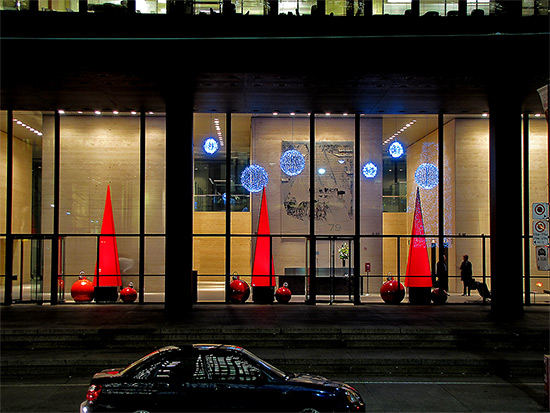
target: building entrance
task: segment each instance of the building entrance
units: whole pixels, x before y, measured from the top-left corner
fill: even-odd
[[[354,247],[354,241],[352,237],[333,236],[323,237],[325,236],[317,237],[316,244],[316,292],[319,302],[328,301],[331,305],[335,302],[353,302],[355,294],[360,294],[360,291],[355,292],[354,283],[353,259]]]

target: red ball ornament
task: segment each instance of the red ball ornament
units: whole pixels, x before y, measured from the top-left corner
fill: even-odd
[[[229,284],[230,294],[230,303],[242,303],[246,302],[250,295],[250,287],[245,281],[241,280],[237,276],[233,277],[233,281]]]
[[[278,288],[275,295],[276,296],[276,300],[280,303],[288,303],[291,299],[291,294],[292,296],[290,289],[288,289],[288,283],[285,282],[282,287]]]
[[[447,300],[448,295],[446,291],[440,288],[435,288],[431,293],[431,300],[432,300],[434,304],[438,305],[439,304],[444,304]]]
[[[391,304],[398,304],[404,299],[405,295],[405,288],[403,283],[399,283],[391,277],[381,286],[380,293],[381,297],[386,303]]]
[[[127,287],[121,290],[120,295],[121,300],[125,303],[134,303],[137,297],[137,292],[133,287],[134,285],[131,281]]]
[[[91,302],[93,298],[94,288],[92,281],[87,280],[83,272],[81,272],[78,280],[72,285],[71,290],[71,296],[75,302]]]

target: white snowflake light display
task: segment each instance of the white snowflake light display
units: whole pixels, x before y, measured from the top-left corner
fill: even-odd
[[[404,151],[402,144],[396,141],[391,144],[388,151],[389,151],[389,154],[394,158],[399,158],[403,155]]]
[[[438,185],[439,177],[439,173],[438,168],[434,165],[430,163],[423,163],[416,169],[415,176],[415,181],[419,187],[429,190],[434,188]]]
[[[303,155],[298,151],[294,149],[291,149],[284,152],[280,159],[280,166],[282,171],[286,174],[290,176],[295,176],[300,174],[303,170],[305,166],[305,159]]]
[[[203,148],[206,153],[211,155],[218,151],[219,147],[219,144],[217,140],[211,137],[204,141]]]
[[[260,192],[267,185],[268,181],[268,176],[267,172],[264,168],[256,164],[252,164],[245,168],[241,175],[241,182],[244,188],[250,192]]]
[[[365,178],[373,178],[376,176],[377,172],[377,168],[375,164],[371,162],[369,162],[365,164],[362,169],[362,172]]]

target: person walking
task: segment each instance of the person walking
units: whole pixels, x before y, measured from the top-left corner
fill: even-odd
[[[470,295],[471,285],[473,281],[472,274],[473,274],[471,261],[470,263],[469,259],[469,255],[463,255],[463,261],[460,267],[461,279],[463,283],[464,287],[462,296],[466,296],[466,292],[469,297]]]

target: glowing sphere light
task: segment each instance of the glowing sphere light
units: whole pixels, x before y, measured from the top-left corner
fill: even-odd
[[[219,148],[219,144],[217,140],[211,137],[207,139],[206,139],[203,145],[203,148],[206,153],[211,155],[217,152]]]
[[[284,152],[280,159],[280,166],[282,171],[286,174],[290,176],[295,176],[300,174],[303,170],[305,166],[305,159],[303,155],[298,151],[294,149],[291,149]]]
[[[395,142],[390,145],[389,150],[388,150],[390,155],[394,158],[399,158],[403,155],[404,151],[402,144],[398,142]]]
[[[415,176],[415,181],[419,187],[430,190],[436,187],[438,184],[439,175],[438,168],[434,165],[430,163],[423,163],[416,169]]]
[[[268,175],[265,169],[259,165],[253,164],[244,169],[241,175],[241,182],[244,188],[250,192],[260,192],[267,185],[268,181]]]
[[[371,162],[367,162],[364,166],[363,165],[362,172],[365,178],[374,178],[377,174],[377,168],[375,164]]]

